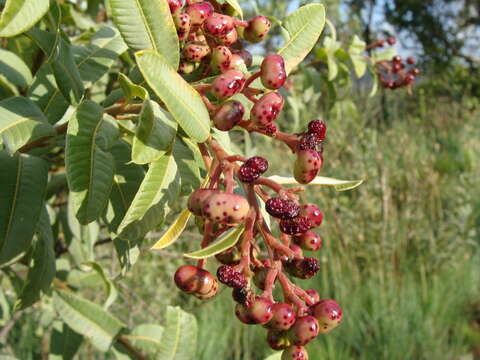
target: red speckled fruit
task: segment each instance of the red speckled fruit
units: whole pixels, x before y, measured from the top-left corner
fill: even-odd
[[[232,17],[217,13],[214,13],[206,19],[203,25],[204,30],[210,35],[215,37],[219,37],[223,36],[229,32],[234,28],[234,23]]]
[[[312,303],[314,304],[320,301],[320,294],[314,289],[307,289],[306,292],[312,299]]]
[[[318,174],[321,168],[322,164],[322,159],[317,151],[309,149],[310,150],[302,150],[298,151],[294,167],[294,176],[297,182],[301,184],[307,184],[314,180]]]
[[[394,37],[390,37],[388,38],[387,39],[387,43],[392,46],[396,44],[396,38]]]
[[[324,299],[312,306],[311,309],[313,315],[318,321],[320,326],[320,330],[319,332],[323,334],[331,331],[335,328],[341,323],[343,315],[342,310],[337,302],[331,299]]]
[[[281,350],[285,349],[291,345],[291,343],[288,337],[287,331],[269,330],[267,333],[267,342],[272,349],[277,350]]]
[[[197,298],[201,300],[207,300],[212,298],[217,294],[218,288],[218,282],[215,278],[211,288],[209,292],[205,294],[197,293],[192,294]]]
[[[212,92],[214,96],[218,99],[225,99],[230,97],[240,92],[242,89],[246,80],[244,75],[241,71],[235,70],[228,70],[223,74],[219,75],[212,83]]]
[[[285,270],[291,275],[298,278],[303,279],[307,279],[312,277],[319,271],[320,267],[318,260],[314,258],[310,258],[306,257],[307,258],[299,259],[297,258],[290,260],[284,264]]]
[[[237,304],[235,308],[235,313],[238,319],[242,322],[249,325],[258,324],[264,324],[270,321],[273,315],[272,311],[272,307],[273,303],[269,300],[260,296],[256,296],[252,303],[248,306]]]
[[[229,70],[231,65],[232,57],[232,53],[228,47],[224,46],[217,46],[212,49],[211,60],[211,65],[213,70],[217,72],[225,72]]]
[[[209,197],[203,202],[204,204],[202,211],[203,215],[210,220],[217,223],[238,224],[244,221],[250,208],[248,201],[240,195],[231,193],[220,192],[216,192]]]
[[[168,0],[168,2],[171,14],[173,14],[175,13],[183,7],[183,0]]]
[[[293,345],[305,345],[315,338],[319,333],[319,323],[315,317],[310,315],[309,315],[298,318],[295,323],[289,331],[289,337]]]
[[[271,92],[262,96],[254,105],[251,110],[250,117],[254,124],[262,128],[264,128],[272,123],[279,115],[283,107],[284,100],[280,93],[276,92]]]
[[[321,248],[322,244],[322,240],[318,234],[310,230],[306,232],[293,238],[293,241],[298,245],[304,250],[311,251],[316,251]]]
[[[190,31],[191,27],[191,21],[190,17],[187,13],[183,12],[184,13],[178,13],[173,16],[173,18],[177,31],[178,36],[180,41],[184,41],[187,37]]]
[[[310,230],[311,226],[308,218],[304,216],[298,216],[296,217],[291,219],[283,220],[280,222],[280,230],[284,233],[288,235],[297,235],[305,232],[309,230]]]
[[[295,345],[288,348],[282,353],[281,360],[308,360],[309,358],[308,353],[304,347],[300,346],[295,346]]]
[[[199,63],[192,62],[188,61],[181,61],[179,65],[179,70],[178,68],[179,73],[184,74],[191,74],[196,69],[199,64]]]
[[[262,83],[266,88],[271,89],[277,89],[281,88],[284,84],[287,78],[284,61],[282,57],[277,54],[271,53],[266,56],[262,62],[261,67],[261,79]]]
[[[213,117],[213,121],[216,128],[222,131],[229,131],[242,120],[245,112],[244,106],[238,101],[234,100],[230,100],[223,104],[217,111]]]
[[[257,43],[263,40],[270,29],[271,25],[270,21],[264,16],[259,15],[255,17],[250,20],[248,25],[244,31],[244,36],[245,40],[253,43]]]
[[[203,189],[199,189],[195,191],[189,196],[187,208],[188,206],[188,208],[194,215],[201,216],[203,215],[202,211],[203,207],[205,204],[205,200],[213,194],[215,193],[219,193],[219,191],[217,190]]]
[[[272,307],[272,312],[273,314],[272,319],[264,326],[270,329],[279,330],[287,330],[295,323],[296,317],[295,312],[293,308],[290,304],[284,303],[275,303]]]
[[[404,82],[405,84],[410,85],[414,83],[415,81],[415,76],[413,74],[409,74],[405,77]]]
[[[210,48],[208,45],[196,43],[188,43],[183,50],[183,54],[186,59],[192,61],[196,62],[200,62],[203,58],[210,54]]]
[[[322,120],[312,120],[308,125],[308,132],[311,133],[316,134],[319,141],[324,141],[327,129],[326,123]]]
[[[191,19],[191,24],[194,26],[199,26],[203,24],[207,18],[213,14],[214,10],[212,5],[206,1],[201,2],[193,3],[186,8],[186,12],[187,12]]]
[[[305,204],[300,207],[300,215],[307,216],[310,221],[312,228],[317,227],[321,225],[323,220],[323,214],[318,207],[314,204]]]
[[[178,268],[174,276],[174,280],[178,288],[187,293],[193,293],[203,295],[209,294],[216,285],[217,281],[209,272],[195,266],[191,265],[185,265]]]
[[[238,34],[235,28],[233,28],[228,32],[223,35],[218,37],[217,40],[220,43],[226,46],[230,46],[237,42],[238,38]]]

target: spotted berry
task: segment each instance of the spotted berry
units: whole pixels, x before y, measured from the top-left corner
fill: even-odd
[[[250,207],[248,201],[242,196],[237,194],[221,192],[215,192],[203,202],[204,205],[202,211],[203,216],[216,223],[222,223],[234,225],[241,223],[245,220]]]
[[[315,304],[320,301],[320,294],[314,289],[308,289],[304,291],[312,298],[311,304]]]
[[[198,68],[199,63],[197,63],[189,61],[181,61],[179,65],[179,70],[178,68],[179,73],[184,74],[190,74]]]
[[[213,14],[214,10],[213,6],[207,0],[202,2],[192,3],[187,6],[186,11],[190,17],[192,26],[199,26],[203,24],[207,18]]]
[[[223,36],[229,32],[234,28],[234,22],[232,17],[217,13],[214,13],[208,17],[205,21],[203,25],[204,30],[210,35],[214,37],[219,37]]]
[[[244,36],[245,40],[253,43],[257,43],[263,40],[271,28],[271,24],[269,20],[264,16],[258,15],[260,16],[256,16],[249,21],[248,26],[244,30]]]
[[[175,14],[176,13],[182,8],[184,4],[183,5],[183,0],[168,0],[168,2],[171,14]]]
[[[306,216],[298,216],[296,217],[291,219],[283,220],[280,222],[280,230],[284,233],[288,235],[295,235],[303,233],[309,230],[310,230],[311,226],[309,220]]]
[[[270,329],[279,330],[287,330],[295,323],[296,317],[295,312],[293,308],[290,304],[284,303],[275,303],[272,307],[272,312],[273,314],[272,319],[264,326]]]
[[[237,42],[238,38],[238,34],[235,28],[232,29],[226,33],[218,37],[217,40],[220,43],[226,46],[230,46]]]
[[[327,129],[326,123],[322,120],[312,120],[308,125],[308,132],[314,134],[316,134],[319,141],[324,141]]]
[[[258,179],[261,175],[259,171],[251,167],[247,166],[244,163],[239,169],[237,173],[237,176],[240,181],[246,183],[251,183]]]
[[[196,43],[188,43],[183,50],[183,54],[186,59],[190,61],[197,62],[199,62],[204,58],[210,54],[210,48],[208,45]]]
[[[261,64],[261,79],[262,83],[266,88],[274,90],[281,88],[284,84],[287,78],[284,60],[281,56],[277,54],[272,53],[267,55],[264,59]]]
[[[306,258],[296,258],[292,259],[285,263],[285,269],[288,273],[294,277],[302,279],[307,279],[312,277],[319,271],[320,267],[317,259],[305,257]]]
[[[217,280],[207,271],[195,266],[191,265],[184,265],[179,268],[175,273],[174,278],[175,283],[179,289],[187,293],[193,293],[201,295],[205,295],[210,293],[216,286]]]
[[[294,176],[295,180],[301,184],[307,184],[314,180],[318,174],[321,168],[322,164],[322,159],[316,150],[308,149],[310,150],[298,150],[294,166]]]
[[[277,92],[271,92],[264,95],[256,102],[252,108],[250,115],[250,119],[259,127],[264,128],[276,120],[280,113],[282,109],[284,101],[283,97]]]
[[[283,351],[281,358],[281,360],[308,360],[309,358],[307,350],[302,346],[297,346],[295,345],[290,347]]]
[[[253,300],[249,306],[237,304],[235,308],[235,313],[238,319],[242,322],[246,324],[264,324],[270,321],[273,315],[272,310],[273,303],[268,299],[260,296],[256,296]]]
[[[244,106],[238,101],[234,100],[231,100],[226,102],[218,109],[213,117],[213,121],[216,128],[222,131],[229,131],[242,120],[245,112]]]
[[[311,307],[312,315],[318,320],[320,327],[319,332],[323,334],[331,331],[335,328],[341,323],[343,315],[342,310],[337,302],[331,299],[324,299],[317,303]]]
[[[270,329],[267,333],[267,342],[272,349],[275,350],[281,350],[285,349],[290,346],[291,346],[291,343],[289,339],[288,334],[286,331],[282,331]]]
[[[275,198],[271,198],[265,202],[265,207],[266,211],[272,216],[276,218],[283,219],[291,219],[299,215],[300,209],[299,205],[295,201],[287,199]]]
[[[173,16],[173,18],[177,31],[178,37],[181,42],[185,40],[188,36],[191,28],[191,21],[190,16],[185,12],[181,12],[183,13],[178,13]]]
[[[319,333],[319,322],[314,316],[309,315],[298,318],[295,323],[289,331],[289,337],[292,343],[292,344],[301,346],[305,345],[315,338]]]
[[[317,227],[321,225],[323,220],[323,212],[314,204],[303,204],[300,208],[300,214],[304,216],[307,216],[309,220],[312,227]]]
[[[246,80],[244,75],[241,71],[235,70],[229,70],[224,73],[220,75],[213,81],[212,86],[212,92],[214,96],[218,99],[223,99],[228,98],[240,92],[243,88],[244,84]]]
[[[217,270],[217,277],[220,282],[230,287],[235,288],[244,288],[247,284],[247,280],[241,271],[236,270],[235,266],[229,265],[221,265]]]
[[[213,194],[219,192],[218,190],[202,189],[196,189],[189,197],[187,207],[194,215],[201,216],[203,215],[202,211],[205,204],[205,200]]]
[[[268,169],[268,165],[269,167],[268,161],[264,158],[259,156],[255,156],[250,158],[245,162],[245,165],[252,168],[256,170],[260,173],[262,174],[266,172]]]
[[[232,53],[228,47],[224,46],[217,46],[212,49],[211,60],[211,65],[213,70],[217,72],[224,72],[228,71],[231,67],[232,57]]]
[[[322,244],[322,240],[318,234],[310,230],[306,232],[293,238],[293,241],[298,245],[304,250],[311,251],[316,251],[321,248]]]

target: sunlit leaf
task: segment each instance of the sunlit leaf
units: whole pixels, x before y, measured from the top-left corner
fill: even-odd
[[[192,214],[188,209],[184,209],[177,218],[162,236],[150,249],[155,250],[162,249],[174,243],[180,236],[186,227],[188,221],[192,215]]]
[[[333,186],[336,191],[344,191],[353,189],[361,185],[364,181],[363,179],[359,180],[341,180],[333,178],[327,177],[317,176],[314,180],[306,185],[316,185]],[[293,177],[289,177],[279,176],[275,175],[268,178],[280,184],[285,185],[300,185]]]
[[[1,14],[0,21],[0,37],[11,37],[23,33],[33,26],[34,26],[37,21],[41,19],[48,10],[50,0],[7,0],[4,8]]]

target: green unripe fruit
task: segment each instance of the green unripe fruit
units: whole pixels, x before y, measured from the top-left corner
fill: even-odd
[[[228,71],[231,67],[232,53],[228,47],[224,46],[217,46],[212,49],[211,62],[212,69],[217,72],[224,72]]]
[[[270,29],[271,25],[270,21],[264,16],[259,15],[250,20],[248,26],[244,30],[244,36],[245,40],[253,43],[257,43],[263,40]]]
[[[297,157],[295,161],[294,168],[294,176],[295,180],[301,184],[307,184],[314,180],[318,174],[321,168],[322,164],[322,159],[318,152],[309,148],[308,150],[299,150],[297,153]]]

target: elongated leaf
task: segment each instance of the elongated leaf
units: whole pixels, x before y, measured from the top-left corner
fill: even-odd
[[[189,136],[199,142],[203,142],[208,138],[210,130],[210,120],[208,112],[200,96],[167,62],[164,58],[153,51],[142,51],[136,53],[135,56],[140,70],[148,84],[159,98],[163,101],[171,114],[187,134]]]
[[[141,238],[149,231],[153,229],[162,222],[169,208],[169,204],[177,200],[178,190],[178,177],[177,166],[171,152],[156,161],[151,163],[148,171],[135,197],[119,227],[118,231],[120,239],[131,240],[135,240]]]
[[[359,180],[341,180],[333,178],[318,176],[311,182],[307,185],[316,185],[333,186],[336,191],[344,191],[353,189],[361,185],[364,181],[363,179]],[[286,185],[291,184],[298,185],[298,182],[292,177],[277,176],[275,175],[268,178],[280,184]]]
[[[146,164],[158,159],[171,149],[177,129],[177,123],[172,120],[160,107],[156,102],[147,99],[144,103],[139,118],[139,122],[133,142],[132,147],[132,161],[138,164]]]
[[[28,96],[44,113],[50,124],[54,124],[60,120],[67,110],[69,106],[69,104],[58,87],[50,64],[43,64],[36,74],[32,84],[29,89]]]
[[[21,88],[27,88],[32,81],[32,75],[29,68],[22,59],[12,52],[8,51],[4,49],[0,49],[0,73],[12,84]]]
[[[27,98],[21,97],[12,97],[0,102],[0,136],[2,137],[3,143],[7,151],[11,154],[15,153],[19,149],[26,144],[39,139],[51,137],[56,135],[54,128],[50,125],[40,109],[32,101]]]
[[[129,145],[123,141],[117,141],[110,150],[115,160],[115,170],[112,190],[110,196],[110,207],[107,213],[107,221],[110,232],[115,233],[126,213],[136,194],[145,175],[143,168],[141,166],[131,163],[131,149]]]
[[[179,45],[178,38],[173,20],[170,13],[168,2],[164,0],[108,0],[108,4],[110,5],[114,22],[120,31],[124,39],[128,46],[135,50],[145,50],[150,49],[156,51],[164,57],[170,66],[177,70],[179,62]]]
[[[35,303],[44,294],[48,291],[55,275],[56,268],[55,261],[54,242],[52,230],[48,213],[46,208],[44,207],[41,214],[37,227],[38,238],[34,247],[32,263],[29,268],[28,275],[21,293],[14,307],[15,311],[21,310]]]
[[[178,136],[174,144],[173,155],[174,153],[175,160],[178,165],[181,183],[181,195],[189,195],[200,186],[202,179],[199,166],[195,158],[195,148],[198,152],[198,146],[195,144],[191,144],[188,138],[178,138]],[[202,164],[203,167],[203,161],[199,160]]]
[[[107,152],[100,139],[104,138],[107,143],[111,141],[110,137],[110,123],[104,121],[103,108],[91,101],[87,100],[80,105],[69,122],[66,141],[66,155],[65,159],[68,182],[75,208],[75,214],[81,224],[87,224],[98,218],[106,206],[113,183],[114,167],[114,160],[111,154]]]
[[[366,49],[366,43],[362,40],[355,34],[353,41],[349,47],[349,54],[354,67],[355,72],[358,78],[362,77],[365,73],[367,69],[367,62],[364,53]]]
[[[120,73],[118,77],[119,82],[123,92],[127,100],[127,102],[134,98],[135,97],[137,97],[143,100],[147,98],[148,94],[147,90],[143,87],[134,83],[125,75],[121,73]]]
[[[397,53],[396,48],[392,47],[391,47],[386,50],[373,52],[371,57],[372,59],[373,64],[374,63],[382,61],[388,61],[392,59]]]
[[[115,28],[109,27],[103,27],[93,35],[90,43],[87,47],[79,46],[72,47],[74,57],[77,64],[80,75],[86,87],[95,82],[105,75],[116,60],[118,56],[127,50],[127,47],[119,33]]]
[[[76,332],[83,335],[91,341],[93,345],[101,351],[107,351],[115,338],[124,326],[122,322],[98,305],[71,293],[61,290],[54,291],[54,305],[56,310],[64,322]]]
[[[28,249],[31,242],[41,213],[47,185],[48,167],[46,163],[41,159],[24,155],[17,155],[10,157],[5,151],[0,151],[0,162],[1,166],[0,179],[0,265],[7,262]]]
[[[263,360],[281,360],[281,358],[282,352],[277,352],[275,353],[274,353]]]
[[[37,21],[41,19],[48,10],[49,6],[49,0],[7,0],[0,18],[0,37],[12,37],[26,31],[33,26],[34,26]]]
[[[79,348],[83,340],[82,336],[74,331],[66,324],[62,322],[58,321],[54,325],[52,333],[50,339],[50,348],[49,359],[54,360],[72,360]]]
[[[51,66],[58,86],[63,95],[72,104],[78,104],[83,97],[85,89],[77,66],[74,60],[73,53],[70,45],[64,39],[35,27],[29,30],[27,34],[44,53],[48,57],[52,59]]]
[[[190,360],[194,358],[196,352],[197,336],[197,323],[194,316],[185,312],[178,307],[167,306],[166,324],[161,341],[161,349],[157,358],[164,360]]]
[[[156,250],[165,248],[174,243],[180,236],[186,227],[188,221],[192,215],[192,214],[187,208],[180,213],[178,217],[167,230],[162,236],[151,248],[152,250]]]
[[[107,309],[116,299],[118,295],[118,292],[112,280],[107,277],[104,270],[101,266],[101,265],[95,262],[88,262],[83,264],[86,265],[91,268],[99,275],[103,282],[105,286],[107,298],[104,304],[104,308]]]
[[[306,5],[301,7],[292,13],[284,20],[283,25],[290,35],[290,39],[285,44],[278,52],[278,53],[284,57],[287,74],[302,61],[314,47],[318,40],[323,30],[325,23],[325,9],[323,5],[314,3]]]
[[[132,344],[134,346],[146,354],[154,356],[157,355],[161,348],[161,341],[164,330],[162,326],[155,324],[141,324],[132,330],[131,334],[126,335],[126,337]]]
[[[242,234],[244,229],[244,225],[242,224],[233,229],[223,236],[218,240],[212,244],[204,248],[194,252],[184,254],[185,257],[196,259],[201,259],[211,257],[216,255],[230,248],[236,244]]]

